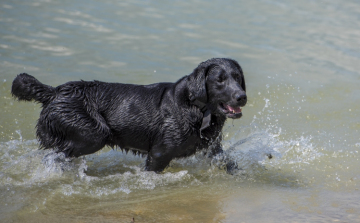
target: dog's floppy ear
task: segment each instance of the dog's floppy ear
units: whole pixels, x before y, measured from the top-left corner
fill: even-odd
[[[241,87],[246,93],[246,87],[245,80],[242,68],[241,67],[237,61],[233,60],[231,60],[236,66],[239,70],[241,75]]]
[[[246,92],[246,87],[245,80],[243,72],[240,73],[242,74],[241,77],[242,81],[241,85],[242,89]]]
[[[198,100],[204,103],[207,103],[206,81],[206,77],[208,72],[211,68],[215,66],[215,64],[210,62],[209,60],[199,64],[197,68],[189,75],[188,82],[189,80],[188,86],[190,97],[190,101]]]

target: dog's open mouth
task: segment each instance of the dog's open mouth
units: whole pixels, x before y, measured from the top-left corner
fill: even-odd
[[[242,110],[240,106],[232,106],[222,103],[220,103],[220,107],[223,113],[230,118],[240,118],[242,115]]]

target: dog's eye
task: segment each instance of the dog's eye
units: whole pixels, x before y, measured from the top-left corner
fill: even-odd
[[[221,83],[225,81],[226,77],[223,73],[219,75],[217,79],[217,82]]]
[[[241,79],[239,75],[235,73],[233,73],[232,76],[233,77],[235,81],[240,82],[241,82]]]
[[[241,86],[242,82],[242,79],[240,75],[235,75],[233,76],[235,81],[239,83]]]

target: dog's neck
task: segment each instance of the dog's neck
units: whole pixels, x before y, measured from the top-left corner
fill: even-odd
[[[200,130],[200,137],[203,138],[202,134],[202,130],[203,130],[209,127],[211,122],[211,113],[210,109],[207,108],[206,103],[203,102],[197,99],[195,99],[190,103],[196,106],[200,109],[203,114],[202,124]]]

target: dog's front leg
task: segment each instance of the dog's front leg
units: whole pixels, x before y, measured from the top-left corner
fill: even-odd
[[[225,151],[223,151],[221,142],[222,140],[222,135],[219,135],[213,142],[209,147],[208,149],[207,156],[210,158],[212,158],[218,155],[223,153]]]
[[[173,157],[172,158],[171,154],[167,153],[166,149],[163,149],[155,147],[154,149],[154,146],[148,154],[146,162],[145,170],[148,171],[154,171],[157,173],[159,173],[163,171],[169,164]]]
[[[222,137],[218,137],[216,141],[209,147],[209,150],[207,154],[208,157],[213,159],[213,162],[222,169],[224,168],[229,174],[234,174],[235,171],[239,169],[238,168],[237,162],[229,157],[228,152],[223,150],[222,144],[221,143]]]

